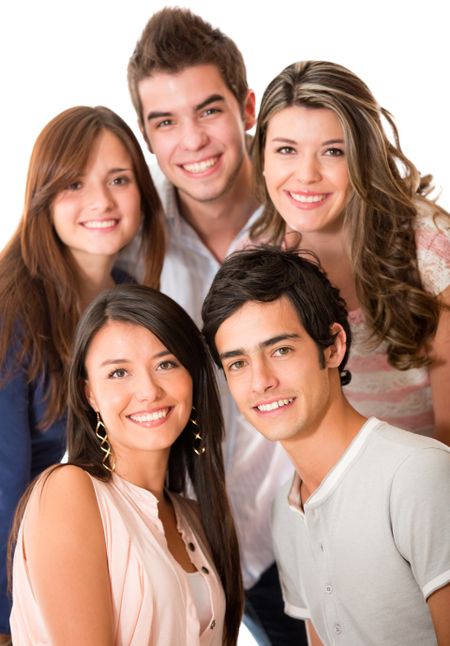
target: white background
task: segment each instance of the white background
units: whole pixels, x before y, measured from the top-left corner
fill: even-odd
[[[444,15],[446,0],[381,0],[375,3],[364,0],[278,0],[274,2],[233,0],[191,0],[187,6],[220,28],[237,42],[247,63],[249,83],[259,98],[269,81],[286,65],[301,59],[325,59],[346,65],[367,83],[380,103],[395,116],[404,151],[423,173],[432,172],[441,191],[440,204],[450,209],[450,185],[448,167],[450,148],[449,72],[450,58],[448,20]],[[0,248],[14,231],[21,214],[28,161],[35,138],[46,123],[59,112],[74,105],[105,105],[115,110],[137,131],[135,116],[128,95],[126,76],[127,61],[146,22],[152,13],[166,5],[183,3],[135,0],[120,1],[114,0],[14,0],[3,4],[0,20],[1,120],[1,207]],[[251,643],[243,636],[239,643]]]
[[[450,185],[448,167],[450,148],[449,72],[450,56],[448,20],[444,15],[446,1],[366,0],[278,0],[274,2],[233,0],[191,0],[187,5],[233,38],[243,52],[247,65],[249,82],[259,98],[269,81],[286,65],[300,59],[324,59],[344,64],[366,81],[380,103],[393,114],[399,127],[403,149],[423,173],[431,172],[441,193],[440,204],[450,209]],[[129,99],[126,78],[127,61],[146,22],[152,13],[166,5],[184,3],[135,0],[120,1],[114,0],[14,0],[3,4],[0,20],[1,120],[1,207],[0,248],[7,240],[15,228],[21,214],[28,161],[35,138],[46,123],[59,112],[74,105],[105,105],[115,110],[137,131],[135,115]]]

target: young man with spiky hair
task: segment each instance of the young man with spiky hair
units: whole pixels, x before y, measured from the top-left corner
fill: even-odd
[[[248,237],[249,229],[261,212],[253,191],[247,132],[255,124],[255,96],[248,86],[243,58],[235,42],[187,9],[166,8],[151,17],[136,45],[128,67],[128,82],[140,129],[150,151],[155,154],[158,168],[151,168],[166,214],[167,248],[161,280],[161,290],[172,297],[188,311],[198,324],[201,320],[201,306],[212,280],[222,261]],[[246,599],[246,622],[260,645],[300,645],[305,643],[304,623],[287,618],[283,612],[281,593],[270,537],[269,512],[274,490],[292,474],[292,466],[280,449],[255,433],[236,409],[225,386],[221,384],[226,439],[224,447],[227,484],[240,541]],[[135,247],[128,250],[122,265],[138,277],[142,264]]]
[[[287,614],[307,620],[311,645],[417,646],[450,644],[450,449],[435,440],[399,429],[375,418],[364,419],[347,401],[341,387],[351,380],[345,367],[350,347],[350,330],[345,303],[315,262],[297,253],[268,247],[238,252],[226,260],[213,282],[203,306],[204,333],[216,362],[223,368],[229,387],[239,409],[264,437],[283,446],[295,466],[295,477],[280,490],[273,509],[272,532]]]

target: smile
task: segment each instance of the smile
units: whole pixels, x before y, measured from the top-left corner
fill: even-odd
[[[81,223],[85,228],[92,229],[104,229],[114,227],[118,223],[118,219],[111,219],[107,220],[98,220],[86,221]]]
[[[309,204],[318,203],[326,199],[328,194],[304,194],[294,193],[287,191],[290,197],[297,202],[304,204]]]
[[[166,418],[171,408],[167,407],[153,412],[133,414],[128,416],[130,420],[140,423],[147,423],[159,420]]]
[[[218,156],[198,162],[190,163],[182,165],[182,168],[187,171],[194,174],[199,174],[204,172],[215,166],[219,160]]]
[[[287,399],[282,399],[265,404],[260,404],[254,407],[263,412],[267,412],[275,410],[286,406],[290,404],[294,401],[294,398]]]

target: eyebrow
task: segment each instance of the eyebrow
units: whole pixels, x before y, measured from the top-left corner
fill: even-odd
[[[294,144],[298,144],[298,141],[285,137],[276,137],[271,139],[272,142],[276,142]],[[343,143],[345,143],[344,139],[331,139],[323,142],[319,145],[345,144]]]
[[[223,95],[218,94],[212,94],[198,104],[194,107],[194,111],[198,111],[201,110],[212,103],[223,101],[225,100]],[[152,121],[150,120],[166,117],[172,117],[175,113],[168,111],[151,111],[147,116],[147,121]]]
[[[131,360],[126,358],[117,358],[113,359],[107,359],[103,361],[99,366],[102,367],[109,365],[114,365],[127,363],[131,363]],[[152,356],[152,359],[157,359],[169,355],[173,355],[173,353],[166,349],[165,349],[160,352]]]
[[[292,339],[298,339],[301,337],[295,333],[284,333],[273,337],[272,337],[257,344],[256,349],[262,349],[273,346],[281,341]],[[231,358],[248,354],[248,351],[243,348],[238,348],[238,349],[227,351],[219,354],[220,360]]]

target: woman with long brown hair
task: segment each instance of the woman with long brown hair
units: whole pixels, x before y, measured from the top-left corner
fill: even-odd
[[[158,286],[164,248],[159,199],[151,180],[146,162],[136,137],[122,119],[108,108],[79,106],[64,111],[49,122],[37,138],[29,166],[23,215],[16,232],[0,255],[0,413],[2,419],[0,441],[0,560],[1,574],[0,597],[0,632],[7,641],[10,604],[6,590],[5,554],[7,538],[16,504],[29,482],[44,469],[62,458],[66,448],[65,417],[67,394],[67,363],[75,327],[81,313],[94,296],[104,289],[133,279],[113,267],[117,254],[141,229],[147,262],[145,282],[154,287]]]
[[[243,599],[238,546],[226,493],[222,455],[223,423],[211,360],[199,330],[184,310],[167,296],[143,285],[119,286],[98,296],[83,314],[76,334],[68,381],[68,463],[44,472],[24,497],[18,511],[16,526],[20,523],[13,565],[13,606],[11,621],[13,642],[25,646],[41,643],[91,646],[233,646],[237,640]],[[185,496],[190,490],[195,495],[196,503]]]
[[[450,377],[450,215],[428,198],[431,176],[423,177],[401,150],[397,129],[390,114],[379,106],[365,83],[349,70],[337,64],[321,61],[306,61],[289,65],[269,84],[262,99],[254,144],[255,169],[261,199],[266,205],[265,212],[252,231],[255,238],[311,250],[318,256],[331,281],[339,288],[348,305],[353,341],[348,367],[353,379],[346,389],[346,396],[357,410],[367,416],[374,415],[404,428],[450,443],[450,420],[448,402]]]

